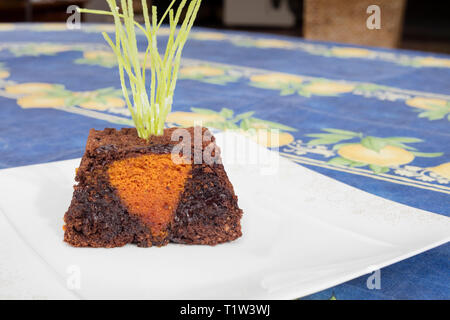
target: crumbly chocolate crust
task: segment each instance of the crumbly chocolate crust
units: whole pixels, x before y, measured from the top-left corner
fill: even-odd
[[[74,186],[73,198],[69,208],[64,217],[65,225],[64,241],[76,247],[117,247],[130,243],[134,243],[142,247],[148,247],[154,245],[161,246],[171,242],[190,244],[204,244],[213,245],[233,240],[242,236],[240,222],[242,211],[238,206],[236,196],[222,164],[194,164],[192,155],[191,159],[192,167],[191,177],[187,179],[177,207],[173,214],[173,220],[169,227],[168,236],[161,241],[153,239],[149,228],[136,216],[131,213],[121,200],[117,191],[109,182],[107,171],[109,165],[114,161],[147,154],[169,154],[179,141],[171,141],[171,135],[176,128],[165,129],[163,136],[152,136],[149,141],[139,138],[135,129],[127,128],[122,130],[108,129],[100,131],[91,129],[88,139],[85,152],[75,178],[78,184]],[[208,129],[202,128],[202,135],[212,137],[208,139],[202,139],[203,150],[211,143],[216,143]],[[189,133],[194,137],[194,128],[188,128]],[[191,148],[194,149],[194,139],[191,139]]]

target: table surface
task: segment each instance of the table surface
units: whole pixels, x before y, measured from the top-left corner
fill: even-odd
[[[279,144],[267,146],[277,149],[284,156],[301,165],[376,195],[445,216],[450,216],[450,57],[436,54],[305,41],[295,38],[253,33],[220,31],[198,28],[193,30],[185,48],[172,113],[169,117],[169,125],[184,125],[192,119],[206,120],[216,129],[238,128],[245,134],[252,128],[268,127],[281,130]],[[81,30],[67,30],[65,24],[0,24],[0,168],[5,168],[82,157],[89,128],[121,127],[129,124],[129,114],[122,97],[116,63],[100,32],[114,33],[113,25],[83,24]],[[308,299],[450,299],[450,244],[441,246],[381,270],[381,289],[368,289],[365,276],[312,295]],[[160,49],[167,38],[167,28],[160,29]],[[138,35],[139,48],[145,49],[145,37]]]

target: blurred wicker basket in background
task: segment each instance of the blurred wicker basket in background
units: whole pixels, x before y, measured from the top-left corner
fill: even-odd
[[[362,45],[379,46],[392,48],[397,46],[401,36],[406,0],[304,0],[303,24],[304,32],[304,37],[308,39],[358,44]],[[381,10],[381,29],[375,29],[371,30],[367,28],[366,21],[369,16],[366,12],[369,5],[378,5]]]

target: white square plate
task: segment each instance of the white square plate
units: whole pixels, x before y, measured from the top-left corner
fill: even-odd
[[[386,200],[354,188],[293,163],[262,147],[251,145],[262,154],[276,160],[277,166],[274,172],[266,172],[258,165],[224,163],[239,200],[239,204],[244,212],[242,222],[243,236],[236,241],[212,247],[170,244],[164,247],[140,248],[133,245],[111,249],[73,248],[63,242],[63,216],[70,203],[75,169],[79,163],[79,159],[0,170],[0,298],[91,298],[210,299],[291,299],[310,294],[360,276],[447,242],[450,238],[450,218],[427,212]],[[217,136],[225,160],[232,153],[224,140],[224,133]]]

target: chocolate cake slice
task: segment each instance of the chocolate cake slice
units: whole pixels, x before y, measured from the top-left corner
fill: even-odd
[[[173,139],[172,135],[177,128],[165,129],[163,136],[152,136],[147,140],[139,138],[136,129],[106,129],[102,131],[91,129],[87,143],[85,153],[77,170],[73,196],[70,206],[64,217],[65,225],[64,241],[75,247],[118,247],[130,243],[134,243],[142,247],[161,246],[171,242],[187,244],[202,244],[213,245],[233,240],[241,236],[240,220],[243,212],[238,206],[236,195],[220,160],[220,152],[211,133],[206,128],[185,128],[192,138],[199,131],[202,137],[198,140],[181,138]],[[199,151],[211,150],[215,161],[211,163],[197,157]],[[182,142],[191,150],[190,155],[176,149]],[[177,155],[184,161],[173,161],[172,153]],[[195,145],[195,141],[200,141],[200,146]]]

